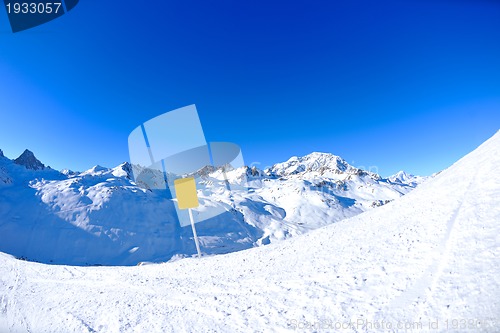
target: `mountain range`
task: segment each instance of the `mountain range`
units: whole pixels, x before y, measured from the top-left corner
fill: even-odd
[[[81,173],[67,170],[58,171],[46,166],[28,149],[21,156],[12,160],[0,154],[0,250],[24,259],[46,263],[81,265],[135,265],[142,261],[159,262],[196,253],[190,227],[180,227],[172,199],[164,191],[143,189],[134,182],[132,169],[137,167],[125,162],[114,168],[106,168],[98,165]],[[295,157],[264,170],[253,167],[244,167],[227,171],[229,184],[240,184],[246,179],[245,188],[228,192],[215,191],[209,184],[224,182],[220,170],[211,169],[202,188],[197,189],[199,196],[205,198],[204,205],[218,205],[224,208],[223,214],[196,224],[203,254],[217,254],[231,252],[266,244],[298,235],[384,205],[411,191],[427,179],[402,172],[387,178],[352,166],[339,156],[316,152],[302,157]]]

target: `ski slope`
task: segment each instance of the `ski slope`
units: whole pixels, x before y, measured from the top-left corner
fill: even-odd
[[[445,331],[500,332],[500,192],[500,131],[473,152],[408,194],[384,206],[281,242],[224,255],[190,258],[159,264],[130,267],[81,267],[48,265],[17,260],[7,254],[0,254],[0,332],[249,332],[319,331],[338,332]]]

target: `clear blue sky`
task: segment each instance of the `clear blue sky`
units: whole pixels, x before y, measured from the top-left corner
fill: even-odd
[[[69,13],[42,26],[15,34],[11,33],[5,10],[0,7],[0,148],[12,159],[28,147],[45,163],[59,169],[85,170],[96,164],[112,167],[128,159],[127,137],[141,123],[167,111],[196,103],[208,141],[229,141],[241,145],[246,163],[259,162],[261,167],[315,151],[330,152],[341,156],[356,166],[376,166],[384,177],[401,169],[417,174],[427,175],[445,168],[495,133],[500,127],[500,1],[489,0],[327,1],[160,1],[82,1]]]

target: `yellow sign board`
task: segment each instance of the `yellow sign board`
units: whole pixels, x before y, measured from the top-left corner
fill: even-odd
[[[192,176],[187,178],[182,178],[174,180],[175,191],[177,196],[178,204],[179,209],[184,209],[195,208],[199,206],[196,188],[195,180]]]

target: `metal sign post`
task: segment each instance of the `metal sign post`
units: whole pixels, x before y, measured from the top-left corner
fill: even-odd
[[[200,249],[199,242],[197,235],[195,226],[193,217],[191,208],[188,209],[191,223],[195,243],[199,259],[201,257],[201,253]]]
[[[197,196],[195,180],[192,176],[187,178],[181,178],[174,180],[174,183],[178,204],[179,209],[188,209],[191,224],[195,243],[198,255],[198,257],[201,257],[201,253],[198,239],[196,231],[195,224],[192,212],[192,208],[195,208],[199,206],[199,202]]]

